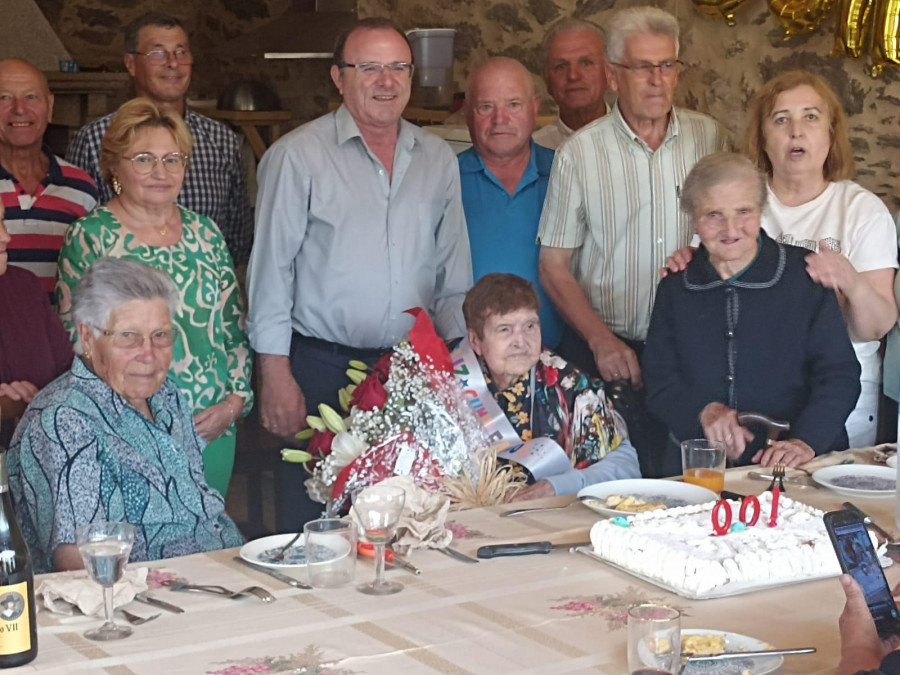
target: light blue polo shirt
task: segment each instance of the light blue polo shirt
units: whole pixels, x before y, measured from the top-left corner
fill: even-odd
[[[541,302],[540,316],[543,345],[555,349],[561,337],[562,322],[540,284],[538,273],[538,261],[540,246],[537,242],[537,232],[555,152],[531,142],[530,160],[514,193],[510,195],[502,184],[486,166],[474,147],[458,155],[460,170],[463,203],[470,242],[474,281],[491,272],[515,274],[533,282]]]

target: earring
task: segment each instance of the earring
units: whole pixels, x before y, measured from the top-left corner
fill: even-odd
[[[113,175],[111,179],[111,185],[114,192],[117,195],[121,194],[122,186],[117,176]]]

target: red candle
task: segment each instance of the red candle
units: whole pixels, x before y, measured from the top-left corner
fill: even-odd
[[[772,501],[770,517],[768,525],[770,527],[775,527],[777,523],[778,506],[780,495],[780,488],[776,485],[772,490]]]
[[[714,531],[713,536],[723,536],[727,534],[732,522],[732,511],[729,503],[724,499],[720,499],[714,507],[712,511],[712,523]],[[724,514],[724,523],[719,515],[722,511]]]

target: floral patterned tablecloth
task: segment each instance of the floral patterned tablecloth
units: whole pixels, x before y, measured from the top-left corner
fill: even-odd
[[[74,673],[93,672],[114,675],[168,675],[172,674],[245,675],[284,672],[342,675],[377,673],[595,673],[624,675],[627,606],[640,602],[666,602],[684,611],[682,626],[738,632],[782,647],[817,646],[816,655],[787,658],[783,673],[832,673],[839,651],[837,620],[844,600],[837,580],[831,579],[725,599],[690,602],[581,555],[556,550],[552,554],[485,560],[476,565],[462,563],[433,551],[415,552],[410,559],[423,570],[419,577],[397,569],[388,572],[407,587],[396,596],[370,597],[348,589],[300,591],[234,562],[237,549],[162,561],[150,575],[155,582],[174,575],[196,582],[239,588],[255,583],[272,590],[278,601],[267,605],[253,598],[234,601],[211,596],[155,590],[153,594],[184,607],[185,614],[163,613],[159,619],[134,628],[134,636],[119,642],[95,643],[81,636],[96,620],[40,613],[39,657],[20,672]],[[596,515],[580,504],[566,509],[501,520],[498,507],[453,514],[454,547],[471,555],[481,544],[541,540],[563,543],[584,541]],[[788,488],[789,496],[825,509],[838,508],[845,498],[822,489]],[[893,499],[857,500],[858,504],[889,529],[894,530]],[[759,494],[767,485],[744,479],[746,469],[730,471],[726,488],[738,492]],[[369,580],[374,572],[369,559],[359,559],[357,581]],[[144,616],[158,610],[135,602],[129,609]],[[890,583],[900,580],[900,568],[886,570]],[[565,503],[568,498],[554,498],[547,503]]]

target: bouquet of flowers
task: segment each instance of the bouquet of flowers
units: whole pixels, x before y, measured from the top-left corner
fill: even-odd
[[[466,402],[459,382],[454,376],[451,358],[444,342],[437,336],[426,312],[418,308],[409,311],[416,319],[410,335],[370,369],[361,362],[350,361],[348,375],[352,383],[338,392],[342,407],[350,413],[346,419],[329,405],[319,405],[319,415],[306,417],[312,431],[300,433],[310,439],[306,451],[282,451],[286,461],[303,461],[311,474],[305,485],[311,499],[323,503],[331,502],[333,511],[341,510],[348,504],[351,492],[394,475],[411,475],[419,486],[434,490],[440,489],[442,478],[464,474],[477,476],[478,456],[488,445],[482,424]]]

